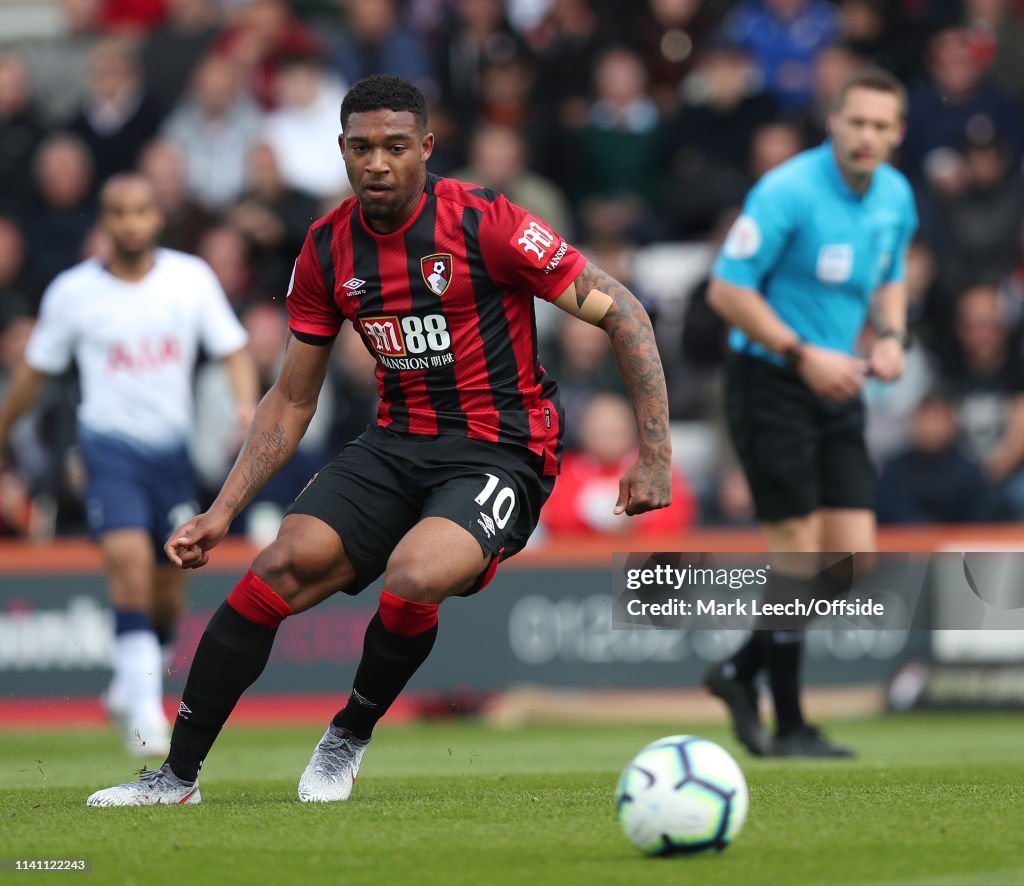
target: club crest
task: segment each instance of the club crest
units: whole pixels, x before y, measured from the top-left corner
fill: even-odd
[[[421,259],[421,272],[424,280],[429,289],[436,295],[441,296],[447,289],[451,281],[452,267],[453,262],[451,254],[432,254]]]

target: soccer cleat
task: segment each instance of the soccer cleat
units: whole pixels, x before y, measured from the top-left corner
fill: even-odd
[[[773,738],[769,750],[769,756],[780,757],[843,758],[851,758],[857,755],[854,750],[846,746],[832,742],[815,727],[809,724],[805,724],[786,734]]]
[[[138,780],[94,792],[86,801],[87,806],[98,807],[165,805],[184,805],[201,803],[198,779],[191,783],[180,780],[165,763],[160,769],[140,771]]]
[[[710,693],[725,702],[731,718],[734,734],[738,741],[755,756],[763,756],[768,753],[769,741],[760,721],[757,690],[753,684],[728,677],[726,673],[726,663],[722,662],[712,666],[705,672],[703,683]]]
[[[347,800],[351,793],[363,755],[369,743],[369,739],[358,739],[346,730],[337,728],[332,724],[318,744],[299,782],[298,795],[301,802],[331,802]]]

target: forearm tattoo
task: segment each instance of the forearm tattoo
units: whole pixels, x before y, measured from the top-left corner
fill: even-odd
[[[276,424],[272,430],[262,432],[248,441],[238,460],[240,488],[232,495],[225,499],[225,505],[235,514],[243,508],[287,460],[291,453],[285,430],[281,424]]]
[[[645,464],[666,463],[671,457],[668,421],[668,406],[665,376],[650,320],[644,308],[628,289],[594,264],[589,262],[575,281],[575,291],[578,305],[595,288],[611,297],[612,304],[598,325],[609,335],[614,355],[632,401],[640,434],[641,463]]]

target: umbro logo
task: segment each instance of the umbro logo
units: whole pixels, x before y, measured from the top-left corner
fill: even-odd
[[[179,703],[179,710],[178,712],[182,719],[187,719],[193,713],[183,701]]]
[[[354,277],[342,284],[345,289],[350,290],[346,294],[348,297],[359,296],[366,293],[366,289],[364,288],[366,281],[356,277]]]

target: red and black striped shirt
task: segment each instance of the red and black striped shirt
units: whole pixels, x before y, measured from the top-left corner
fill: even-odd
[[[406,434],[451,435],[524,446],[544,460],[544,474],[557,474],[562,427],[557,387],[539,363],[533,296],[554,301],[585,267],[586,259],[551,228],[493,190],[430,175],[417,211],[401,229],[390,234],[375,233],[366,222],[354,196],[312,225],[296,265],[287,300],[290,328],[301,337],[336,337],[345,318],[352,322],[377,363],[376,374],[380,399],[377,424]]]

